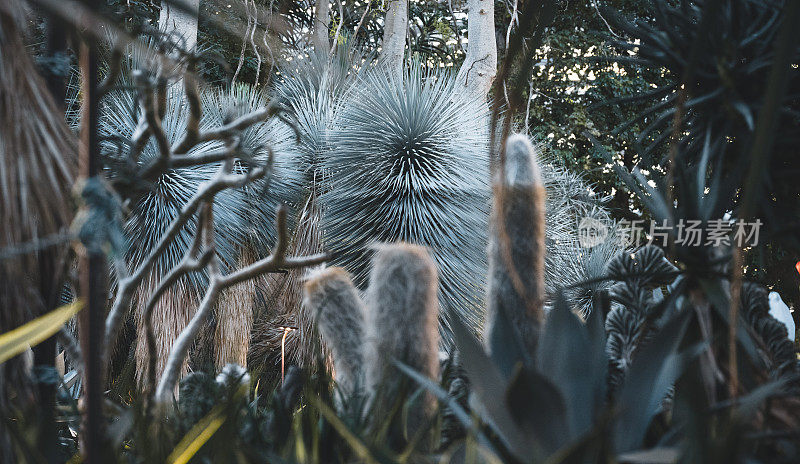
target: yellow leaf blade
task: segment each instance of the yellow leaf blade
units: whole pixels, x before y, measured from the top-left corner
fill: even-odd
[[[317,398],[312,398],[308,399],[320,412],[325,418],[346,441],[351,448],[359,457],[364,462],[370,464],[378,464],[378,462],[373,456],[367,445],[362,442],[347,426],[336,414],[333,410]]]
[[[214,434],[219,429],[226,419],[222,414],[222,410],[221,406],[217,406],[189,430],[170,454],[166,462],[173,464],[186,464],[197,452]]]
[[[72,317],[82,308],[82,302],[77,300],[71,304],[60,307],[17,328],[0,335],[0,363],[3,363],[9,359],[42,342],[54,334]]]

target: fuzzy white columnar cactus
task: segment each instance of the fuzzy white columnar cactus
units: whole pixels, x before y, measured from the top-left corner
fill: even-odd
[[[342,267],[323,268],[311,274],[304,283],[303,304],[311,315],[322,338],[330,350],[333,358],[335,377],[344,398],[357,394],[363,383],[363,362],[362,358],[363,342],[363,333],[365,310],[358,291],[353,285],[350,275]]]
[[[435,381],[439,374],[438,347],[440,338],[438,328],[438,274],[435,264],[424,247],[403,243],[378,246],[373,257],[368,289],[366,295],[367,308],[364,361],[366,368],[366,382],[377,417],[391,408],[399,395],[405,392],[393,390],[410,384],[401,380],[406,378],[395,366],[394,361],[398,360]],[[434,410],[434,398],[426,393],[420,406],[413,408],[416,417],[409,417],[409,428],[413,429]]]
[[[545,189],[533,144],[524,135],[513,135],[506,141],[506,152],[503,169],[493,179],[494,199],[490,229],[488,252],[489,258],[489,284],[485,333],[487,340],[501,311],[505,314],[511,324],[519,330],[521,340],[529,352],[535,351],[538,331],[542,323],[545,294],[544,276],[545,254]]]

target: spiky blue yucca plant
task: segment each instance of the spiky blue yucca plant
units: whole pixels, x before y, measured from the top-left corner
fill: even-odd
[[[237,170],[242,172],[250,165],[266,162],[269,155],[268,148],[273,151],[273,162],[271,172],[264,178],[243,188],[247,195],[248,213],[245,217],[251,238],[259,246],[273,246],[275,238],[274,220],[277,205],[286,205],[295,211],[302,200],[302,190],[303,186],[301,157],[302,148],[292,127],[278,119],[271,119],[266,122],[249,127],[240,134],[241,157],[236,166]],[[269,100],[265,92],[244,84],[239,84],[230,89],[215,89],[204,92],[202,96],[204,113],[204,119],[214,126],[219,126],[269,104]]]
[[[215,203],[216,246],[224,266],[230,267],[235,262],[239,246],[255,241],[269,243],[275,238],[271,220],[278,204],[290,202],[297,197],[300,181],[297,169],[294,164],[296,150],[292,130],[281,121],[272,120],[250,127],[241,134],[238,170],[245,170],[245,164],[265,164],[268,146],[275,152],[273,172],[264,179],[246,188],[225,190],[216,195]],[[148,185],[139,185],[145,190],[132,207],[125,227],[129,242],[128,259],[131,265],[137,265],[155,245],[163,232],[202,183],[212,178],[219,168],[219,162],[168,170]],[[135,130],[140,110],[133,93],[120,91],[110,94],[103,102],[100,125],[103,153],[111,179],[124,175],[128,151],[119,149],[118,139],[131,139]],[[200,122],[201,131],[217,127],[268,103],[260,92],[245,86],[239,86],[231,90],[207,90],[201,96],[203,115]],[[174,144],[185,134],[189,111],[182,87],[172,84],[167,91],[167,107],[162,124],[169,143]],[[154,273],[162,275],[178,263],[189,246],[196,229],[196,222],[190,221],[154,266]],[[141,167],[160,155],[155,140],[149,140],[137,162]],[[197,155],[222,149],[222,141],[200,143],[186,154]]]
[[[322,239],[319,220],[322,213],[318,200],[320,193],[326,188],[322,160],[329,154],[328,131],[335,113],[342,105],[342,98],[361,71],[369,66],[370,60],[355,49],[344,44],[332,56],[327,53],[302,54],[280,68],[272,94],[286,110],[285,116],[293,122],[299,134],[299,163],[302,170],[303,190],[299,202],[297,227],[291,251],[294,255],[322,252]],[[250,356],[252,364],[265,366],[267,370],[276,370],[282,359],[308,367],[313,358],[311,348],[315,341],[311,339],[311,318],[301,304],[302,271],[291,271],[287,274],[270,276],[263,289],[266,296],[265,316],[255,321],[254,340]],[[299,328],[287,337],[283,337],[286,325]]]
[[[216,195],[214,204],[216,248],[224,271],[233,268],[245,255],[247,260],[263,254],[263,249],[274,241],[274,226],[272,222],[277,205],[295,198],[300,184],[299,169],[293,168],[295,144],[293,131],[280,121],[273,119],[250,127],[241,133],[235,169],[241,172],[250,165],[267,163],[268,147],[274,152],[273,168],[267,177],[245,188],[225,190]],[[138,182],[135,178],[127,184],[139,191],[134,198],[125,226],[128,243],[126,258],[130,266],[138,266],[152,249],[186,202],[202,184],[212,178],[219,168],[219,162],[191,167],[168,170],[149,183]],[[109,177],[120,179],[131,174],[127,145],[119,141],[130,140],[135,131],[140,109],[132,92],[119,91],[110,94],[103,101],[100,129],[104,140],[102,147]],[[203,273],[192,273],[158,301],[153,318],[157,342],[157,372],[161,371],[173,340],[186,324],[204,289],[206,278]],[[200,94],[203,114],[200,124],[201,131],[219,126],[267,104],[266,98],[259,92],[244,85],[230,90],[205,90]],[[197,224],[194,220],[187,224],[156,262],[145,287],[138,292],[137,306],[141,308],[159,279],[180,261],[195,235]],[[167,88],[167,104],[162,124],[169,143],[174,145],[185,133],[190,110],[181,84],[173,84]],[[220,304],[222,310],[235,305],[243,315],[250,314],[252,295],[235,295],[233,287]],[[150,140],[137,160],[139,167],[160,156],[155,141]],[[202,142],[186,154],[195,155],[223,149],[222,141]],[[147,350],[141,336],[136,349],[139,372],[146,372]],[[249,329],[236,331],[235,341],[227,343],[230,347],[248,345]],[[137,312],[138,323],[143,330],[141,313]],[[217,346],[217,351],[226,351],[226,347]]]
[[[439,269],[441,280],[440,296],[445,333],[451,319],[458,316],[475,329],[482,325],[481,301],[485,267],[486,228],[488,209],[488,109],[485,104],[468,98],[458,91],[452,75],[439,72],[425,73],[417,66],[412,66],[400,78],[378,67],[366,72],[348,93],[347,104],[338,113],[328,134],[333,153],[325,159],[324,166],[331,176],[330,188],[321,196],[325,213],[322,220],[326,247],[334,253],[335,261],[352,271],[359,286],[366,285],[369,254],[365,251],[370,243],[403,241],[424,245],[429,248]]]
[[[250,164],[264,162],[268,156],[267,146],[273,151],[272,175],[244,187],[247,197],[249,214],[245,219],[250,228],[250,243],[240,243],[239,266],[244,267],[267,253],[267,248],[274,246],[275,214],[277,204],[289,205],[296,211],[296,206],[302,200],[301,175],[298,147],[293,129],[276,119],[264,124],[242,131],[240,143],[244,152],[236,167],[241,172]],[[224,290],[218,303],[215,337],[215,362],[218,369],[230,363],[246,365],[253,323],[257,288],[262,287],[265,279],[260,277]],[[264,93],[249,86],[240,84],[228,90],[218,89],[204,93],[203,103],[206,117],[216,119],[215,124],[221,125],[232,119],[242,116],[269,103]]]
[[[281,70],[273,94],[287,110],[288,116],[293,119],[300,134],[300,147],[307,188],[311,189],[321,181],[320,162],[329,152],[328,131],[335,117],[335,112],[343,106],[343,97],[358,78],[370,65],[371,59],[352,47],[342,46],[331,56],[327,53],[312,53],[285,64]]]
[[[571,172],[561,167],[553,159],[542,165],[542,175],[547,193],[546,202],[546,231],[545,240],[547,252],[545,258],[545,285],[547,293],[551,298],[561,288],[571,306],[586,316],[591,309],[593,296],[598,290],[607,289],[611,284],[607,281],[594,281],[604,275],[607,263],[625,249],[619,229],[604,205],[605,199],[596,194],[591,183],[587,182],[581,174]],[[608,232],[606,239],[590,246],[580,241],[579,230],[583,219],[590,220]],[[592,284],[580,285],[576,284],[592,280]],[[548,309],[551,303],[548,299],[547,305]]]

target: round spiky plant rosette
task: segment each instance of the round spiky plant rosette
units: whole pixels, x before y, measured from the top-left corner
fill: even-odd
[[[371,59],[353,47],[340,46],[332,57],[327,53],[314,52],[302,58],[286,63],[281,69],[274,91],[275,98],[286,108],[288,116],[293,119],[300,134],[300,149],[307,187],[312,191],[312,186],[320,182],[318,170],[322,158],[329,152],[328,131],[337,109],[342,108],[341,99],[364,71],[370,67]]]
[[[241,135],[236,171],[243,171],[247,164],[266,164],[268,144],[275,153],[272,172],[265,179],[245,188],[224,190],[216,195],[214,204],[216,247],[224,267],[230,268],[234,264],[241,246],[254,243],[270,243],[274,238],[274,228],[270,221],[278,204],[292,198],[299,183],[298,171],[292,167],[294,140],[292,130],[276,119],[247,128]],[[202,183],[212,178],[219,168],[219,162],[168,170],[147,185],[130,183],[143,190],[132,207],[124,228],[129,242],[127,258],[132,267],[141,262],[158,241],[165,230]],[[100,124],[103,153],[111,179],[127,175],[127,151],[120,148],[120,140],[130,140],[136,129],[140,109],[132,92],[119,91],[109,94],[103,101]],[[201,95],[203,116],[200,122],[201,131],[217,127],[265,104],[264,97],[245,86],[231,90],[207,90]],[[172,84],[167,91],[167,104],[162,124],[169,143],[174,145],[185,133],[189,111],[182,87]],[[156,262],[153,271],[154,275],[162,275],[178,263],[189,246],[197,228],[196,221],[189,221]],[[155,141],[149,140],[137,161],[140,166],[160,155]],[[222,141],[200,143],[189,151],[188,156],[223,149]],[[195,272],[190,278],[193,284],[200,284],[204,278]]]
[[[272,155],[272,168],[264,178],[243,187],[248,205],[247,213],[244,218],[251,239],[263,255],[264,247],[274,246],[275,236],[275,215],[278,205],[285,205],[295,212],[301,207],[303,185],[301,156],[302,148],[293,128],[277,118],[249,127],[241,133],[240,144],[242,148],[241,159],[237,160],[236,169],[242,173],[251,164],[262,164],[268,161],[271,149]],[[239,84],[230,89],[214,89],[203,93],[204,118],[215,126],[220,126],[260,108],[265,107],[270,103],[265,93],[246,84]]]
[[[319,221],[321,210],[318,199],[321,192],[327,188],[321,160],[330,154],[328,132],[337,110],[343,107],[342,98],[364,70],[369,67],[371,60],[357,49],[341,43],[332,56],[328,53],[298,54],[298,58],[284,64],[279,71],[271,94],[285,110],[285,116],[293,122],[300,136],[298,161],[301,165],[303,182],[302,203],[298,209],[297,228],[289,253],[298,255],[322,252],[322,238]],[[312,349],[314,338],[310,317],[299,302],[305,270],[293,270],[283,275],[269,275],[260,289],[266,294],[260,317],[255,318],[249,363],[253,366],[262,366],[265,373],[279,372],[282,357],[286,364],[295,363],[312,372],[315,368],[315,355]],[[299,328],[283,339],[283,328],[287,321],[292,321],[289,325]]]
[[[607,263],[626,249],[618,228],[605,206],[605,200],[597,195],[591,183],[587,182],[583,176],[560,167],[555,160],[547,160],[551,162],[542,165],[542,174],[547,194],[545,205],[546,211],[545,217],[546,227],[545,241],[547,252],[545,259],[545,284],[548,297],[553,297],[561,288],[571,305],[585,315],[591,310],[593,297],[596,292],[610,287],[610,282],[598,279],[604,276]],[[595,242],[588,242],[580,238],[581,227],[593,227],[607,235]],[[590,282],[584,285],[578,285],[583,282]]]
[[[322,223],[326,248],[333,252],[334,261],[352,271],[358,286],[366,284],[369,244],[377,242],[405,241],[429,247],[441,275],[440,294],[445,335],[452,319],[458,317],[477,330],[482,324],[482,291],[485,281],[487,220],[489,207],[488,166],[488,108],[485,103],[469,99],[456,90],[454,76],[444,72],[425,73],[417,66],[411,66],[400,78],[379,67],[367,71],[347,94],[347,105],[338,111],[328,135],[333,152],[323,162],[331,178],[329,187],[322,195],[323,212]]]

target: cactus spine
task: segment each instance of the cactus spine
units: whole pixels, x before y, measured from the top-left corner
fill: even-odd
[[[313,274],[307,280],[304,286],[303,304],[310,313],[323,339],[331,350],[337,382],[343,397],[348,397],[357,393],[363,383],[362,360],[363,330],[365,310],[357,289],[353,285],[350,275],[342,268],[335,267],[324,269]]]
[[[531,354],[536,348],[538,331],[543,319],[543,305],[545,298],[544,274],[545,252],[545,188],[532,143],[524,135],[513,135],[506,141],[506,156],[502,168],[493,181],[494,198],[488,251],[489,259],[489,285],[487,307],[487,323],[485,332],[487,340],[500,311],[519,331],[521,340]]]
[[[439,370],[438,351],[439,340],[438,321],[438,276],[435,264],[424,247],[400,243],[379,246],[374,255],[367,294],[366,341],[364,358],[366,366],[366,384],[372,399],[373,417],[384,418],[398,397],[408,393],[411,386],[408,380],[393,364],[395,359],[433,379],[438,379]],[[422,404],[409,410],[416,411],[408,418],[408,429],[412,434],[432,413],[435,405],[433,396],[426,394],[422,398]]]

